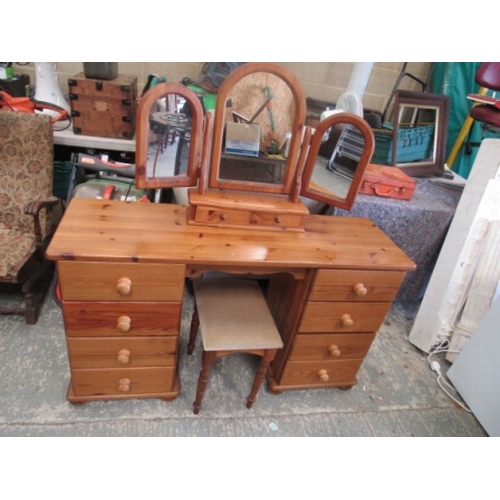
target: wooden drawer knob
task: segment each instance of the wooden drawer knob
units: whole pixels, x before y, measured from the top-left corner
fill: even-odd
[[[131,292],[132,286],[132,282],[129,278],[123,277],[118,280],[116,286],[116,291],[121,295],[127,295]]]
[[[119,380],[118,385],[118,390],[123,393],[127,393],[130,392],[130,386],[131,382],[130,379],[124,378],[123,378]]]
[[[329,352],[332,357],[339,357],[341,354],[341,352],[338,346],[336,345],[330,345],[328,349]]]
[[[221,221],[225,221],[227,219],[227,215],[225,213],[221,213],[220,215],[220,219]]]
[[[340,319],[343,327],[352,327],[354,323],[353,319],[352,318],[349,314],[343,314]]]
[[[130,351],[126,349],[121,349],[123,350],[118,351],[117,360],[120,364],[126,365],[130,363],[130,355],[131,355]]]
[[[130,330],[131,328],[131,318],[128,316],[120,316],[117,321],[117,329],[122,332],[126,332]]]
[[[356,296],[361,297],[366,295],[367,294],[367,290],[363,283],[357,283],[353,288],[353,290]]]
[[[282,218],[280,216],[276,216],[274,220],[275,220],[275,223],[280,224],[282,222]]]
[[[327,370],[323,369],[322,369],[318,371],[318,376],[321,382],[326,382],[329,380],[329,376]]]

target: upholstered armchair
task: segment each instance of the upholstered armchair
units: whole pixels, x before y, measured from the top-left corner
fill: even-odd
[[[47,115],[1,110],[0,115],[0,289],[4,297],[22,293],[23,301],[3,301],[0,305],[0,314],[24,314],[26,323],[33,324],[37,322],[41,305],[51,280],[54,266],[44,258],[45,249],[53,231],[51,220],[52,208],[58,203],[58,199],[52,195],[53,184],[53,135],[51,118]]]

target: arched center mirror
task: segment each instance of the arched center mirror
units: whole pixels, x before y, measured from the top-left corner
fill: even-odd
[[[136,152],[136,184],[138,188],[155,189],[170,187],[186,187],[196,185],[203,135],[203,108],[198,96],[183,85],[175,83],[161,83],[150,89],[142,98],[138,106],[137,119]]]
[[[334,206],[348,210],[351,208],[362,181],[367,166],[371,159],[374,149],[374,135],[372,129],[366,121],[351,113],[338,113],[328,117],[319,124],[312,138],[302,179],[301,195]]]
[[[305,99],[299,82],[291,72],[272,63],[247,63],[233,71],[224,82],[219,91],[215,113],[213,139],[210,167],[209,188],[282,194],[290,193],[296,170],[298,155],[306,114]]]

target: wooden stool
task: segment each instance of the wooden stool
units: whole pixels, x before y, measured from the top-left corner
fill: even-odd
[[[278,349],[283,347],[282,341],[259,285],[255,280],[230,278],[196,279],[193,284],[195,300],[195,307],[192,319],[190,336],[187,353],[192,354],[198,330],[200,326],[203,344],[203,361],[198,383],[196,398],[193,404],[193,413],[198,414],[213,364],[218,357],[234,353],[249,353],[257,355],[262,358],[254,379],[251,392],[247,399],[247,409],[252,406],[265,376],[268,365],[274,358]]]

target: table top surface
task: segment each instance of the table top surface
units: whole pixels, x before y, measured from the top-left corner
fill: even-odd
[[[368,219],[311,215],[307,216],[304,231],[279,231],[273,230],[225,228],[187,224],[187,206],[171,204],[131,203],[80,198],[74,198],[69,205],[47,250],[47,257],[52,260],[104,261],[109,262],[164,262],[217,267],[232,266],[243,266],[250,270],[254,268],[331,268],[412,270],[415,266],[412,260]]]
[[[116,151],[131,152],[135,152],[136,146],[135,138],[131,139],[127,139],[109,138],[76,134],[74,134],[72,126],[64,130],[54,130],[53,140],[55,145],[66,146],[90,148]]]

